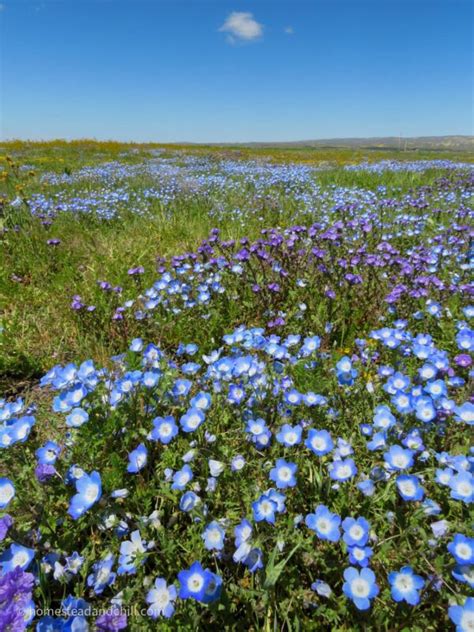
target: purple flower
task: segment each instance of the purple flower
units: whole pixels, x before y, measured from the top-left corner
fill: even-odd
[[[105,632],[115,632],[127,628],[127,615],[117,606],[112,606],[111,608],[97,618],[95,623],[98,630]]]
[[[54,477],[57,472],[54,466],[49,464],[45,464],[39,463],[35,470],[35,475],[38,481],[43,484],[48,482]]]
[[[13,520],[10,515],[7,514],[0,518],[0,541],[3,541],[6,537],[8,531],[13,524]]]
[[[469,354],[458,354],[454,359],[455,363],[459,366],[465,368],[469,367],[472,363],[472,360]]]
[[[14,569],[0,576],[0,612],[6,604],[13,602],[18,606],[24,605],[30,601],[34,584],[34,576],[30,573],[23,571],[19,566]],[[6,629],[0,625],[0,630]]]
[[[23,632],[23,630],[26,630],[27,624],[23,617],[23,611],[17,607],[17,604],[10,604],[4,609],[0,609],[0,630],[16,632]]]

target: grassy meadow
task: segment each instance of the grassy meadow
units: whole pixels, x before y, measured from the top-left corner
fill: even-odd
[[[196,146],[57,141],[48,143],[1,143],[0,149],[0,630],[243,630],[424,631],[472,629],[474,541],[472,537],[472,399],[472,226],[473,156],[464,152]],[[20,605],[7,608],[7,594]]]

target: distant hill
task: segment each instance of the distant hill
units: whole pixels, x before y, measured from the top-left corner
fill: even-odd
[[[375,149],[379,150],[388,149],[397,149],[406,150],[423,149],[463,151],[474,151],[474,136],[469,136],[439,136],[411,137],[407,138],[399,137],[348,138],[310,140],[289,142],[260,142],[243,143],[241,145],[257,147],[289,147],[340,148],[353,148]]]

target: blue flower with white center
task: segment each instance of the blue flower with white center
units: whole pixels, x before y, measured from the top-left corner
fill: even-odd
[[[179,429],[173,416],[168,416],[164,417],[156,417],[153,421],[153,428],[150,433],[149,438],[154,441],[158,441],[165,445],[169,444],[174,437],[179,433]]]
[[[424,391],[430,395],[432,399],[436,399],[447,396],[447,389],[446,385],[443,380],[439,379],[437,380],[429,381],[424,387]]]
[[[5,509],[8,505],[15,495],[15,489],[13,484],[11,480],[7,478],[0,478],[0,509]]]
[[[89,416],[87,412],[81,408],[74,408],[69,414],[66,418],[66,425],[69,427],[77,428],[81,426],[87,422],[89,418]]]
[[[99,473],[95,471],[89,475],[85,473],[78,479],[75,482],[77,494],[71,498],[68,512],[75,521],[93,506],[92,505],[100,499],[102,492],[101,479]]]
[[[277,503],[271,499],[268,495],[262,494],[258,500],[252,503],[253,515],[256,522],[264,521],[273,524],[275,523],[275,513],[277,510]]]
[[[173,480],[172,489],[179,490],[183,490],[186,486],[193,478],[193,474],[192,470],[189,465],[185,464],[182,469],[176,472],[173,476]]]
[[[379,593],[379,589],[376,583],[375,573],[367,568],[362,568],[360,571],[354,567],[350,567],[345,570],[343,575],[345,580],[343,587],[343,592],[348,598],[352,600],[357,609],[362,610],[366,610],[370,608],[370,600],[376,597]]]
[[[172,392],[175,398],[181,398],[186,396],[189,392],[192,386],[192,381],[185,379],[177,379],[173,387]]]
[[[101,594],[107,587],[113,584],[116,578],[116,574],[112,570],[116,558],[110,553],[105,556],[105,558],[93,564],[92,568],[92,572],[87,578],[87,584],[94,592],[97,595]]]
[[[379,405],[375,410],[375,414],[373,419],[373,423],[374,427],[379,428],[383,430],[387,430],[393,427],[396,423],[396,419],[388,407],[384,405]]]
[[[454,474],[453,470],[449,468],[445,468],[445,469],[438,468],[436,471],[435,479],[434,480],[438,483],[442,485],[447,486],[449,487],[449,483],[451,479]]]
[[[78,572],[84,563],[84,559],[79,553],[75,551],[70,556],[66,556],[66,570],[73,575],[77,575]]]
[[[272,435],[271,431],[267,429],[266,431],[256,436],[252,436],[252,441],[257,449],[262,450],[269,447],[271,444]]]
[[[245,458],[241,455],[237,455],[232,459],[231,464],[231,471],[235,472],[240,471],[244,468],[246,463]]]
[[[474,564],[474,538],[470,538],[460,534],[455,534],[454,538],[447,546],[447,548],[458,564],[463,565],[470,564]]]
[[[308,527],[315,532],[320,539],[336,542],[340,539],[340,529],[341,519],[339,515],[330,512],[330,510],[324,505],[320,505],[315,509],[315,513],[306,515],[305,522]]]
[[[451,477],[449,484],[451,491],[450,496],[454,499],[462,501],[468,504],[472,503],[474,499],[474,479],[471,473],[464,471]]]
[[[334,444],[331,436],[329,432],[325,430],[310,429],[308,432],[308,436],[305,442],[306,447],[308,447],[315,455],[319,456],[323,456],[329,453],[334,448]]]
[[[399,471],[413,467],[413,458],[414,454],[411,450],[403,448],[397,445],[392,445],[388,451],[389,452],[384,453],[384,459],[390,471]]]
[[[144,468],[147,462],[148,457],[148,453],[147,449],[143,443],[134,450],[130,452],[128,456],[129,462],[126,470],[130,473],[137,473]]]
[[[286,391],[284,395],[284,399],[285,403],[292,406],[296,406],[300,404],[302,400],[302,395],[295,389],[291,389],[287,391]]]
[[[245,390],[241,385],[231,384],[229,387],[229,392],[226,400],[233,404],[240,404],[245,396]]]
[[[422,500],[424,496],[424,491],[417,476],[411,475],[399,475],[396,480],[396,485],[399,493],[403,500],[408,501],[418,501]]]
[[[283,489],[296,486],[296,480],[295,475],[298,468],[296,464],[291,462],[288,462],[284,459],[281,458],[276,461],[275,467],[271,469],[269,476],[271,480],[275,482],[278,489]]]
[[[469,564],[469,565],[462,564],[464,565],[457,565],[452,571],[452,575],[457,581],[468,584],[472,588],[474,588],[474,566]]]
[[[61,451],[61,447],[54,442],[48,441],[44,446],[35,451],[36,456],[39,464],[54,464],[56,461]]]
[[[373,551],[371,547],[356,546],[348,547],[349,563],[354,564],[364,567],[368,566],[370,561],[370,557],[373,555]]]
[[[431,399],[423,397],[421,397],[416,400],[415,405],[415,414],[417,418],[424,423],[428,423],[435,419],[437,413]]]
[[[367,543],[369,536],[370,526],[367,520],[362,517],[356,519],[349,517],[342,522],[342,527],[344,531],[343,538],[344,542],[349,546],[363,546]]]
[[[455,418],[456,422],[463,422],[469,425],[474,425],[474,403],[466,402],[461,405],[454,408]]]
[[[200,563],[196,561],[192,565],[188,570],[183,570],[178,573],[178,580],[180,584],[179,595],[180,599],[185,599],[192,598],[198,601],[203,601],[209,584],[213,579],[214,576],[212,572],[207,569],[203,569]]]
[[[388,578],[391,588],[391,594],[394,601],[399,602],[404,601],[413,606],[417,605],[420,600],[419,592],[423,587],[425,583],[424,579],[420,576],[415,574],[412,568],[408,566],[406,566],[397,571],[389,573]]]
[[[292,426],[288,424],[284,424],[280,429],[276,436],[277,441],[287,447],[293,447],[301,442],[302,429],[300,425]]]
[[[211,550],[215,550],[219,551],[224,548],[225,532],[221,525],[217,521],[213,521],[207,525],[204,531],[201,536],[204,541],[204,545],[206,549]]]
[[[203,411],[208,410],[211,404],[212,399],[210,394],[202,391],[195,396],[190,400],[191,407],[196,408]]]
[[[189,491],[184,493],[180,500],[179,506],[181,511],[189,512],[193,510],[201,501],[200,497],[193,491]]]
[[[449,606],[448,611],[449,617],[456,627],[456,632],[471,632],[474,628],[474,597],[467,597],[463,606],[459,605]]]
[[[180,419],[180,424],[184,432],[188,433],[193,432],[203,423],[205,419],[205,415],[200,409],[196,408],[190,408]]]
[[[121,543],[120,550],[118,574],[135,574],[137,569],[137,563],[144,563],[144,558],[146,551],[145,543],[142,539],[139,531],[137,530],[131,533],[130,539]]]
[[[29,567],[35,555],[35,551],[31,549],[15,543],[12,543],[9,548],[4,551],[0,556],[0,567],[2,571],[2,576],[12,571],[16,568],[20,568],[23,572]]]
[[[166,580],[162,578],[157,578],[154,583],[154,588],[148,591],[146,597],[146,601],[149,605],[147,611],[147,615],[154,619],[156,619],[161,616],[169,619],[173,614],[175,609],[174,602],[177,597],[177,590],[173,584],[167,585]]]
[[[157,385],[159,381],[161,376],[161,372],[157,369],[150,371],[145,371],[143,374],[142,381],[143,385],[147,388],[153,388]]]
[[[255,437],[263,433],[268,430],[267,426],[264,420],[260,418],[256,419],[251,419],[247,422],[246,427],[246,431]]]
[[[358,470],[353,459],[346,459],[344,460],[336,460],[329,464],[328,468],[329,470],[329,475],[331,479],[339,482],[343,482],[348,480],[356,475]]]

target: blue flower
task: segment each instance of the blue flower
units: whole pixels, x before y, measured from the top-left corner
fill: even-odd
[[[370,558],[373,554],[372,548],[368,547],[356,546],[348,547],[349,561],[352,564],[356,564],[362,567],[368,566]]]
[[[77,428],[81,426],[88,421],[89,417],[87,412],[81,408],[74,408],[66,418],[66,426],[71,427]]]
[[[310,429],[305,444],[314,454],[318,456],[322,456],[329,453],[333,449],[334,445],[332,438],[329,432],[325,430]]]
[[[474,499],[474,486],[473,477],[470,472],[463,471],[453,476],[452,476],[449,482],[449,486],[451,490],[451,496],[453,499],[460,500],[468,504],[472,503]]]
[[[258,500],[252,503],[253,512],[254,518],[256,522],[265,521],[274,524],[275,522],[275,513],[277,510],[277,503],[271,499],[269,495],[262,494]]]
[[[296,484],[296,480],[295,475],[298,468],[296,464],[291,462],[288,462],[284,459],[281,458],[276,461],[275,467],[270,472],[269,478],[276,483],[277,488],[282,489],[289,487],[294,487]]]
[[[201,409],[195,408],[190,408],[180,419],[180,424],[184,432],[188,433],[194,431],[205,421],[205,416]]]
[[[36,450],[36,456],[40,464],[54,464],[61,450],[60,446],[54,442],[48,441],[43,447]]]
[[[159,441],[164,444],[169,444],[172,439],[178,434],[179,430],[176,424],[173,416],[168,416],[164,417],[156,417],[153,421],[153,425],[154,427],[149,436],[149,438],[155,441]]]
[[[118,574],[134,574],[138,563],[143,563],[146,550],[145,544],[142,539],[139,531],[137,529],[131,533],[130,539],[121,543],[120,550]]]
[[[474,597],[467,597],[463,606],[458,605],[449,607],[448,611],[449,617],[456,626],[456,632],[472,632],[474,621]]]
[[[166,580],[162,578],[157,578],[154,583],[154,588],[148,591],[146,598],[146,601],[149,605],[147,613],[152,619],[156,619],[160,616],[164,616],[166,618],[170,618],[173,614],[175,609],[173,604],[177,597],[177,591],[174,585],[167,585]]]
[[[180,599],[185,599],[192,598],[202,602],[204,601],[205,596],[208,586],[214,577],[213,573],[207,569],[203,569],[200,563],[196,561],[192,565],[188,570],[183,570],[178,573],[178,579],[180,584],[179,595]]]
[[[13,570],[17,567],[24,571],[28,568],[34,558],[35,552],[34,550],[15,543],[12,543],[9,548],[4,551],[0,557],[0,565],[3,575]]]
[[[374,598],[380,592],[375,580],[375,574],[369,568],[363,568],[359,571],[354,567],[349,567],[344,572],[345,583],[343,585],[343,591],[346,596],[352,600],[357,609],[362,610],[366,610],[370,608],[370,600]]]
[[[460,582],[468,584],[472,588],[474,588],[474,569],[473,565],[468,565],[462,564],[464,565],[458,565],[452,570],[452,574],[455,579]]]
[[[192,491],[188,491],[183,494],[180,500],[179,506],[181,511],[189,512],[193,510],[200,501],[200,497],[196,493]]]
[[[315,531],[319,538],[323,540],[328,540],[332,542],[337,542],[340,538],[340,532],[339,527],[342,519],[336,514],[331,513],[325,505],[319,505],[313,514],[308,514],[305,519],[305,523],[311,530]]]
[[[15,495],[15,489],[13,484],[11,480],[7,478],[0,478],[0,509],[5,509],[8,505]]]
[[[342,526],[344,530],[343,539],[348,546],[363,546],[368,542],[370,526],[366,519],[362,517],[356,519],[349,517],[342,522]]]
[[[424,495],[424,491],[421,485],[419,480],[416,476],[412,475],[399,475],[396,480],[396,485],[399,493],[403,500],[408,501],[419,501],[423,499]]]
[[[130,473],[138,473],[147,464],[148,453],[147,449],[142,442],[136,449],[130,452],[128,456],[129,462],[126,470]]]
[[[389,451],[384,454],[384,459],[388,466],[391,471],[398,471],[410,468],[413,464],[413,453],[410,449],[405,449],[397,445],[394,445],[390,447]]]
[[[389,573],[388,577],[391,587],[391,594],[393,599],[397,602],[404,601],[413,606],[417,605],[420,600],[419,590],[423,588],[425,581],[421,576],[414,574],[413,568],[406,566],[397,571]]]
[[[69,505],[68,512],[74,520],[78,519],[80,517],[96,502],[100,499],[102,493],[101,480],[99,473],[95,471],[88,475],[84,473],[82,477],[76,480],[75,484],[77,493],[72,498]]]
[[[105,556],[105,558],[93,564],[92,568],[92,572],[87,578],[87,585],[98,595],[102,593],[106,588],[114,583],[116,575],[112,570],[115,561],[115,557],[110,553]]]
[[[186,486],[193,478],[193,473],[189,465],[185,464],[182,469],[176,472],[173,476],[173,480],[172,489],[179,490],[183,490]]]
[[[284,424],[280,429],[276,436],[277,441],[287,447],[293,447],[301,442],[302,429],[300,425],[292,426],[288,424]]]
[[[461,534],[455,534],[453,540],[448,544],[447,548],[458,564],[464,565],[467,564],[474,564],[474,538],[469,538]]]
[[[329,474],[331,479],[342,482],[348,480],[356,475],[358,470],[353,459],[346,459],[344,460],[336,460],[332,462],[329,466]]]
[[[252,548],[248,554],[243,561],[244,565],[248,568],[251,573],[253,573],[262,568],[263,568],[263,551],[259,548]]]
[[[217,521],[213,521],[207,525],[204,531],[201,536],[204,541],[205,548],[209,550],[216,550],[220,551],[224,548],[225,532],[221,525]]]

